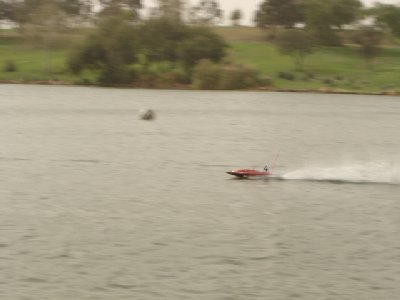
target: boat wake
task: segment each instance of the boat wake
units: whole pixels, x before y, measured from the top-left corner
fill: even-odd
[[[380,163],[369,163],[367,164],[355,164],[330,167],[310,167],[288,172],[279,176],[279,179],[286,180],[328,181],[330,182],[345,183],[368,183],[391,184],[400,184],[400,169],[396,164]]]

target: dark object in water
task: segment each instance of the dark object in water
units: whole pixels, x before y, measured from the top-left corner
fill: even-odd
[[[155,117],[155,113],[154,111],[150,109],[145,109],[147,110],[141,110],[140,113],[140,118],[143,120],[153,120]]]

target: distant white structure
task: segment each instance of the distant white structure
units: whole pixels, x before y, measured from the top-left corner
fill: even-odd
[[[16,28],[17,26],[17,24],[11,21],[5,20],[1,20],[0,23],[0,29],[9,29]]]
[[[144,110],[140,110],[139,115],[140,119],[145,120],[153,120],[155,117],[155,112],[153,110],[149,109],[142,109]]]

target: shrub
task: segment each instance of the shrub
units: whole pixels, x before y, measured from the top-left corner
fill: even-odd
[[[137,75],[134,84],[141,87],[154,88],[167,88],[172,87],[183,84],[188,84],[190,80],[189,80],[185,71],[183,67],[164,61],[166,62],[160,62],[144,63],[136,64],[132,66],[133,69]]]
[[[182,63],[186,66],[187,70],[191,70],[200,60],[204,59],[208,59],[214,62],[218,62],[222,60],[225,55],[226,49],[228,46],[224,40],[220,36],[213,32],[207,27],[189,27],[188,33],[188,37],[181,41],[179,45],[178,53],[178,57]]]
[[[115,84],[127,84],[131,83],[134,79],[135,77],[135,73],[134,71],[122,66],[107,66],[107,68],[105,68],[101,71],[97,80],[100,85],[106,85],[104,86]]]
[[[308,78],[309,79],[315,79],[315,75],[313,73],[307,72],[306,75]]]
[[[220,89],[243,89],[255,87],[261,85],[261,79],[259,74],[256,70],[243,66],[229,65],[222,68],[222,76],[220,79]]]
[[[166,72],[162,73],[144,73],[139,75],[136,81],[135,81],[137,86],[147,88],[171,88],[181,83],[178,78],[176,73],[172,72]]]
[[[219,83],[221,76],[221,68],[216,64],[208,60],[201,60],[195,68],[193,77],[194,81],[194,85],[198,88],[203,89],[219,89]]]
[[[4,65],[3,71],[4,70],[6,72],[13,72],[17,71],[17,67],[14,61],[12,60],[7,60]]]
[[[268,85],[271,85],[271,80],[264,80],[256,70],[242,65],[228,64],[217,64],[207,60],[201,60],[194,69],[194,84],[197,88],[204,89],[220,89],[224,90],[241,89],[251,88]]]
[[[271,87],[275,84],[273,84],[273,79],[270,77],[265,76],[261,78],[261,85],[265,87]]]
[[[329,78],[324,78],[326,79],[322,79],[322,82],[325,84],[329,85],[333,84],[333,80]]]
[[[277,75],[278,77],[279,78],[292,81],[296,79],[296,77],[293,73],[281,71],[280,73],[279,71]]]
[[[70,70],[77,75],[84,69],[92,70],[100,73],[97,82],[103,85],[116,84],[124,84],[132,81],[135,74],[129,69],[129,65],[134,63],[137,58],[138,46],[135,38],[136,30],[128,21],[117,17],[112,17],[102,21],[96,30],[89,35],[82,46],[75,51],[68,61]]]

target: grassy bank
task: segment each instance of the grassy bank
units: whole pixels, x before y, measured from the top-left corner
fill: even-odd
[[[295,71],[293,60],[290,56],[281,55],[273,45],[267,43],[253,42],[234,42],[231,53],[232,58],[236,61],[252,66],[267,76],[271,77],[275,87],[282,89],[311,89],[315,90],[324,89],[346,90],[350,91],[363,92],[400,91],[400,48],[384,48],[380,56],[374,62],[372,68],[367,67],[365,62],[358,54],[356,48],[351,46],[320,49],[306,58],[303,72]],[[290,73],[294,79],[290,80],[280,78],[279,73]]]
[[[65,41],[65,45],[60,46],[55,49],[47,49],[30,45],[19,35],[12,31],[0,31],[0,81],[33,82],[61,82],[69,84],[73,84],[83,80],[82,78],[94,79],[93,74],[84,74],[80,76],[73,75],[68,69],[66,63],[68,57],[72,50],[73,46],[77,44],[76,38],[69,38]],[[6,71],[7,67],[11,62],[15,67],[15,71]]]
[[[387,92],[391,93],[395,92],[400,93],[400,48],[393,47],[386,47],[382,50],[380,55],[375,61],[372,69],[368,68],[363,60],[358,54],[356,48],[350,46],[333,48],[322,48],[306,58],[304,72],[294,71],[294,64],[292,58],[279,53],[272,44],[263,42],[264,33],[257,29],[244,27],[235,28],[229,27],[227,28],[218,28],[218,32],[226,38],[231,45],[230,57],[233,61],[254,67],[264,75],[271,78],[274,89],[290,89],[332,91],[350,91],[362,93]],[[90,82],[94,82],[94,74],[86,73],[77,76],[70,73],[65,65],[73,44],[54,50],[48,51],[30,46],[24,42],[20,36],[6,32],[0,32],[0,81],[33,82],[60,82],[71,84]],[[15,65],[15,70],[11,72],[4,70],[9,61]],[[282,73],[290,74],[291,80],[281,78]]]

